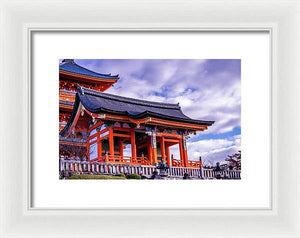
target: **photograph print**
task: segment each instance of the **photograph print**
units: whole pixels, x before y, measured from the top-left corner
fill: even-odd
[[[59,64],[59,179],[103,179],[126,180],[130,179],[143,180],[221,180],[241,179],[241,59],[60,59]]]

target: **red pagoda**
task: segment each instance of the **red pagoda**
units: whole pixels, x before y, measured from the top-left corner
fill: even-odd
[[[75,63],[74,59],[63,59],[59,66],[59,131],[61,131],[67,123],[70,118],[73,108],[78,85],[80,85],[90,89],[92,89],[103,92],[109,88],[118,81],[119,77],[118,75],[104,74],[97,73],[93,71],[87,69]],[[81,128],[77,128],[79,129],[71,136],[67,138],[60,137],[60,155],[79,156],[85,156],[86,152],[86,147],[87,133],[89,132]]]

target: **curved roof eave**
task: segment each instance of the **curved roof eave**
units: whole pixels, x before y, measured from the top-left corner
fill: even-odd
[[[148,117],[156,117],[160,119],[190,123],[200,125],[211,126],[215,121],[211,121],[192,119],[188,117],[182,112],[181,107],[177,104],[173,104],[153,102],[123,97],[115,95],[109,94],[104,93],[89,89],[79,87],[78,91],[78,95],[84,107],[92,113],[111,113],[117,115],[124,115],[130,118],[135,119],[142,119]],[[107,98],[112,101],[120,101],[133,104],[138,104],[147,108],[151,107],[156,108],[161,108],[164,110],[158,110],[166,113],[161,113],[153,111],[145,110],[141,112],[133,112],[129,110],[124,109],[116,110],[106,107],[102,105],[96,108],[87,95],[91,95],[93,99],[93,97],[103,98]],[[175,116],[172,114],[173,110],[177,112]],[[168,115],[168,111],[172,111],[170,115]]]
[[[59,66],[59,70],[78,75],[82,75],[91,77],[104,79],[117,80],[119,79],[119,75],[115,75],[98,73],[96,72],[83,67],[75,63],[76,62],[72,59],[67,59],[69,60],[63,60],[63,61]]]
[[[117,95],[113,95],[107,94],[81,87],[79,87],[75,99],[73,110],[70,118],[67,124],[60,133],[60,135],[65,136],[68,134],[74,121],[79,109],[79,105],[82,104],[85,109],[91,113],[99,114],[102,113],[110,113],[114,115],[119,115],[126,116],[132,119],[142,119],[150,117],[166,120],[174,122],[179,122],[197,125],[210,126],[215,123],[213,121],[197,120],[189,118],[183,114],[179,105],[175,104],[164,104],[162,103],[161,107],[157,112],[153,111],[145,110],[139,113],[126,110],[114,110],[108,107],[107,108],[102,105],[94,105],[100,103],[106,103],[101,101],[101,97],[110,97],[110,103],[114,104],[114,100],[112,98],[118,97]],[[121,97],[121,100],[129,100],[128,104],[133,100],[132,103],[133,104],[141,103],[140,107],[144,107],[149,108],[153,102],[148,102],[144,100],[132,99],[123,97]],[[159,103],[154,103],[154,109],[157,108]],[[117,108],[118,104],[116,104],[114,108]],[[176,109],[173,107],[177,105]],[[164,114],[159,112],[166,112]],[[93,91],[95,93],[89,93]],[[147,104],[147,106],[143,105]]]

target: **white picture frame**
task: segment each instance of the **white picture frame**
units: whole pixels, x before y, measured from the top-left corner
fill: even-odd
[[[300,130],[299,83],[300,73],[299,68],[300,5],[299,1],[249,1],[199,1],[195,0],[185,1],[181,0],[155,1],[91,1],[42,1],[26,0],[24,1],[1,1],[0,9],[1,49],[0,67],[1,77],[0,154],[0,189],[0,237],[7,237],[135,237],[289,237],[300,237],[299,166],[299,134]],[[271,64],[272,92],[272,147],[272,207],[268,209],[217,209],[211,208],[198,210],[188,209],[55,209],[31,209],[30,203],[31,199],[30,189],[31,173],[31,87],[30,83],[31,55],[30,49],[31,35],[35,31],[207,31],[267,31],[271,34],[272,60]]]

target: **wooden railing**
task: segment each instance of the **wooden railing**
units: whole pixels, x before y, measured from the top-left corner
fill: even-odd
[[[216,178],[219,173],[220,178],[223,179],[241,179],[241,171],[239,170],[226,170],[218,172],[213,170],[212,168],[202,168],[203,170],[203,177],[208,179],[212,179]]]
[[[200,166],[200,162],[198,161],[188,161],[188,167],[199,168]]]
[[[146,157],[135,157],[135,158],[128,156],[118,156],[114,155],[114,156],[109,155],[105,155],[98,159],[94,160],[95,162],[104,163],[113,163],[126,164],[143,165],[151,165],[151,161]]]
[[[212,169],[204,168],[203,167],[199,168],[181,167],[183,168],[177,167],[171,167],[170,170],[170,176],[175,177],[181,177],[185,175],[183,174],[188,174],[189,176],[193,178],[194,177],[206,179],[215,179],[217,176],[217,172]],[[220,178],[221,179],[240,179],[240,171],[233,171],[227,170],[229,171],[223,171],[219,172]]]
[[[172,166],[175,167],[184,167],[184,165],[182,161],[177,159],[174,159],[173,157],[172,162]],[[188,167],[193,168],[199,168],[200,166],[200,162],[198,161],[188,161]]]
[[[86,161],[66,160],[60,159],[60,163],[59,168],[60,168],[60,172],[68,172],[80,174],[86,173],[99,174],[107,174],[111,175],[120,174],[141,174],[150,177],[156,168],[154,166],[144,165],[124,164],[112,163],[90,162]]]
[[[182,162],[180,161],[182,160],[174,159],[173,157],[172,162],[172,166],[175,167],[183,167],[184,166]]]
[[[109,174],[111,175],[124,173],[125,174],[141,174],[147,177],[151,177],[151,176],[156,169],[155,166],[148,165],[134,164],[124,163],[122,164],[119,162],[112,163],[108,161],[106,162],[102,162],[96,161],[92,162],[75,160],[65,160],[61,158],[59,162],[59,166],[60,172],[82,173],[105,174]],[[241,171],[231,170],[216,172],[211,168],[207,168],[175,167],[171,166],[168,171],[168,176],[171,178],[182,178],[187,173],[191,178],[206,179],[214,179],[218,177],[218,175],[220,179],[241,179]]]

